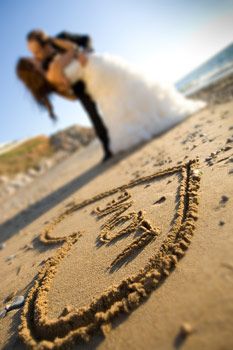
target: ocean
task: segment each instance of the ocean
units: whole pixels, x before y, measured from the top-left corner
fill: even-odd
[[[204,87],[206,87],[222,78],[227,76],[233,74],[233,43],[231,44],[195,69],[175,84],[178,90],[186,95],[189,95],[199,90]]]

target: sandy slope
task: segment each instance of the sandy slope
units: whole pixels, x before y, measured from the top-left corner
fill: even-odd
[[[27,317],[39,312],[37,321],[24,322],[21,334],[25,342],[35,344],[40,339],[50,338],[50,342],[44,343],[44,347],[52,347],[56,335],[61,337],[57,344],[64,344],[73,336],[79,337],[86,336],[90,330],[93,335],[87,345],[77,339],[74,348],[123,349],[231,349],[233,345],[232,327],[233,319],[232,199],[233,195],[233,103],[227,103],[201,112],[170,131],[133,152],[104,164],[99,164],[102,155],[98,144],[94,143],[57,166],[1,205],[1,242],[6,242],[6,247],[0,251],[1,275],[0,299],[3,305],[6,297],[14,291],[19,295],[27,295],[36,279],[38,285],[34,292],[41,291],[37,303],[26,304],[23,313]],[[0,334],[1,348],[10,349],[26,348],[19,339],[17,330],[22,310],[15,310],[8,313],[0,322]],[[63,243],[64,258],[53,262],[57,269],[55,275],[46,259],[57,254],[61,243],[48,245],[49,237],[42,236],[43,244],[38,237],[45,227],[50,227],[51,237],[67,237],[75,232],[81,232],[82,236]],[[137,232],[116,237],[119,232],[131,223],[141,209],[149,229],[141,231],[143,224],[136,221]],[[129,205],[121,214],[113,208],[124,191],[129,196],[122,202]],[[153,276],[149,278],[144,270],[150,264],[149,259],[157,255],[156,268],[152,267],[148,270]],[[170,242],[169,233],[174,231],[180,217],[181,223],[174,242]],[[192,330],[189,334],[180,333],[180,327],[187,322]],[[159,255],[163,241],[167,249],[167,239],[171,244],[172,254],[167,250]],[[44,291],[40,279],[45,271],[49,277]],[[141,270],[141,278],[130,287],[129,277],[138,275]],[[103,224],[110,223],[113,218],[111,230],[103,231]],[[86,319],[80,315],[79,307],[86,307]],[[110,296],[106,296],[106,289],[116,285]],[[187,174],[187,180],[182,193],[180,185]],[[46,318],[42,320],[45,307],[44,300],[48,306]],[[117,314],[117,309],[130,311],[127,316],[123,313]],[[129,215],[121,222],[116,221],[121,215]],[[175,256],[177,264],[169,263],[171,256]],[[100,313],[96,315],[95,303],[97,299]],[[110,268],[115,258],[121,256],[126,254]],[[148,241],[140,241],[143,231]],[[125,185],[124,187],[106,194],[109,190]],[[45,266],[41,273],[38,278],[37,273],[41,266]],[[79,333],[78,322],[85,326]],[[194,167],[190,169],[190,160],[195,160]],[[92,198],[103,192],[102,198]],[[106,237],[110,242],[99,242]],[[199,219],[195,221],[196,209]],[[142,248],[137,250],[139,240]],[[107,336],[103,337],[99,327]],[[10,261],[5,259],[14,254]],[[59,322],[63,324],[59,332]],[[32,330],[31,336],[26,327]],[[38,322],[42,322],[39,329]]]

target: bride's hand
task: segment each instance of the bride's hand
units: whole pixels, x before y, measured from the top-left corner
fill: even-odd
[[[81,65],[84,66],[87,64],[88,60],[87,56],[84,52],[80,52],[78,55],[78,59]]]
[[[57,55],[55,61],[57,61],[57,63],[60,69],[64,69],[74,58],[77,58],[78,54],[76,50],[72,49],[63,54]]]

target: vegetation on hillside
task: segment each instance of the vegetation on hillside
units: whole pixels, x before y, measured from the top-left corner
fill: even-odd
[[[36,168],[39,164],[42,159],[51,156],[54,152],[53,148],[48,137],[40,135],[23,143],[8,151],[0,155],[0,176],[3,175],[12,176],[16,174],[22,172],[26,172],[30,168]]]

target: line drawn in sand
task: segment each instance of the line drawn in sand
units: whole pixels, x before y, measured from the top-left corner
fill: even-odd
[[[125,259],[148,244],[158,236],[160,231],[158,227],[152,227],[151,223],[145,218],[145,215],[142,210],[137,212],[133,211],[128,213],[127,215],[123,215],[127,209],[131,208],[133,203],[131,194],[126,189],[116,200],[114,199],[103,208],[97,207],[92,213],[100,219],[112,214],[102,226],[99,236],[97,238],[97,242],[107,245],[126,235],[132,233],[140,235],[138,238],[136,238],[114,259],[109,267],[110,271],[114,271],[119,263],[124,262]],[[128,222],[126,227],[116,230],[117,227]]]
[[[176,167],[169,168],[149,176],[142,177],[125,185],[116,188],[74,205],[66,210],[50,223],[41,234],[40,239],[44,244],[64,243],[57,250],[53,257],[49,258],[39,272],[33,286],[29,292],[22,312],[19,333],[21,339],[28,348],[35,349],[60,349],[70,346],[76,342],[88,341],[93,334],[100,329],[105,336],[111,329],[111,322],[118,315],[122,313],[130,313],[142,303],[161,283],[174,269],[179,259],[183,257],[193,235],[197,218],[198,202],[198,192],[200,184],[200,175],[198,158]],[[136,213],[132,212],[126,215],[121,215],[130,207],[131,199],[128,191],[137,185],[149,183],[155,179],[160,179],[171,174],[180,174],[180,181],[178,193],[179,200],[175,218],[172,227],[161,244],[157,252],[150,256],[146,264],[139,272],[124,279],[117,285],[110,286],[87,306],[65,311],[58,319],[48,319],[48,294],[59,265],[78,241],[81,233],[75,232],[68,236],[62,237],[53,237],[53,231],[57,225],[73,213],[91,204],[98,202],[107,197],[114,194],[119,194],[117,200],[108,204],[103,208],[97,207],[92,213],[99,218],[113,214],[102,226],[97,240],[104,244],[108,244],[123,235],[137,230],[141,230],[137,238],[122,251],[112,262],[110,268],[113,268],[136,250],[143,248],[158,236],[159,230],[155,228],[146,220],[142,211]],[[121,222],[125,222],[129,221],[128,226],[112,234],[112,228]]]

